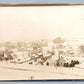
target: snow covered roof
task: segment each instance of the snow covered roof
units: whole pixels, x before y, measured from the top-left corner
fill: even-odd
[[[28,50],[33,50],[33,48],[28,48]]]
[[[45,57],[52,55],[50,54],[45,54],[47,55],[42,55]]]

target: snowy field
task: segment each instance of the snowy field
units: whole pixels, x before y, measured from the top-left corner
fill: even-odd
[[[72,68],[58,67],[50,66],[42,65],[44,66],[40,65],[30,65],[26,63],[22,64],[17,64],[11,63],[1,62],[0,65],[0,80],[31,80],[31,76],[32,78],[32,80],[42,80],[57,79],[84,79],[84,67],[83,69],[84,65],[84,61],[83,63],[78,65],[78,66]]]

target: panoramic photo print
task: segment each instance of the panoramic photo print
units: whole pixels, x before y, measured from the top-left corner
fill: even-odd
[[[84,79],[84,7],[83,5],[81,6],[33,6],[5,7],[0,7],[0,80],[56,80],[65,79],[63,80],[72,79]]]

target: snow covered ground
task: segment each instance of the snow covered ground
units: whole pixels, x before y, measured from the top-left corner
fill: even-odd
[[[32,80],[42,80],[57,79],[84,79],[84,69],[82,68],[78,68],[77,66],[72,68],[58,67],[50,66],[42,65],[44,66],[40,65],[29,65],[28,63],[20,64],[8,63],[4,62],[0,62],[0,80],[31,80],[31,78],[32,76]],[[83,68],[84,66],[83,67],[82,65],[84,65],[84,62],[83,62],[81,66],[82,66]]]

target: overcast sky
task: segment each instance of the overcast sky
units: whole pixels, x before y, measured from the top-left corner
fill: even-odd
[[[42,6],[38,7],[40,6],[34,7],[35,6],[31,7],[31,6],[29,7],[0,7],[0,40],[4,41],[15,40],[27,40],[49,38],[54,38],[58,36],[61,36],[67,38],[83,38],[84,36],[84,6],[49,6],[51,7],[47,6]]]

